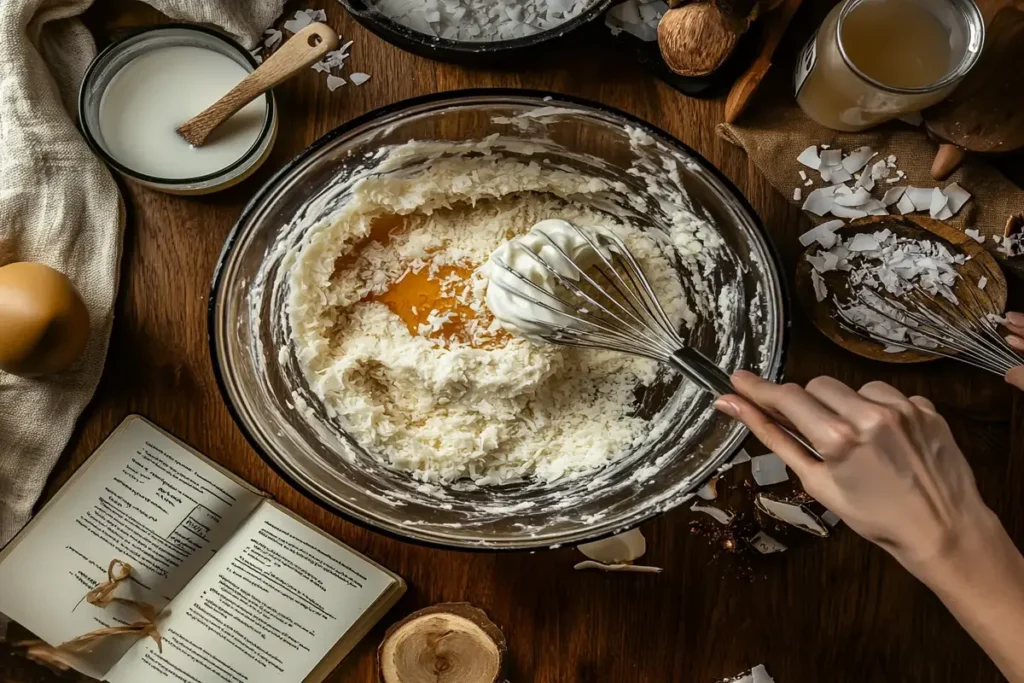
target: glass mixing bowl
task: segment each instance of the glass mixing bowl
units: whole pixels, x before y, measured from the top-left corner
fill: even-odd
[[[543,167],[567,168],[626,184],[637,209],[629,219],[642,229],[659,233],[668,220],[664,195],[651,196],[652,184],[626,172],[644,161],[635,143],[639,138],[660,155],[652,169],[686,193],[676,199],[716,225],[724,241],[721,262],[701,276],[711,292],[735,291],[735,300],[717,320],[701,319],[688,336],[691,343],[728,370],[745,367],[775,381],[781,373],[788,322],[788,301],[776,255],[755,213],[734,186],[706,160],[671,136],[622,112],[562,95],[514,90],[476,90],[445,93],[402,102],[357,118],[324,136],[277,173],[248,204],[227,240],[214,278],[209,319],[213,365],[225,400],[255,450],[288,481],[330,509],[374,529],[419,542],[456,548],[529,549],[581,543],[628,529],[687,500],[712,475],[727,465],[746,435],[744,427],[713,410],[711,397],[694,391],[687,381],[666,371],[662,383],[637,393],[639,415],[658,417],[645,442],[599,472],[574,478],[482,488],[461,481],[437,491],[388,466],[353,440],[310,391],[290,347],[286,285],[272,286],[285,258],[289,228],[346,200],[346,193],[335,191],[386,148],[413,140],[468,141],[500,134],[506,156],[525,155]],[[544,152],[529,151],[543,140]],[[664,162],[679,172],[662,171]]]

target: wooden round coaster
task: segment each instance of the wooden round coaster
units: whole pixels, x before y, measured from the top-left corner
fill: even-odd
[[[1004,311],[1007,299],[1007,281],[996,260],[983,246],[962,232],[942,222],[925,217],[901,216],[873,216],[853,221],[836,232],[845,240],[858,233],[873,233],[887,228],[900,237],[937,240],[944,244],[954,253],[961,253],[971,258],[957,269],[961,276],[954,290],[960,300],[965,300],[964,294],[971,300],[966,288],[979,292],[977,284],[982,277],[989,279],[981,298],[991,298],[1000,313]],[[845,349],[866,358],[891,363],[915,363],[935,360],[938,356],[910,350],[894,353],[884,352],[884,345],[852,333],[838,323],[832,297],[817,302],[811,279],[811,266],[804,256],[817,253],[821,246],[815,243],[810,246],[801,257],[796,270],[796,293],[802,307],[818,329],[828,338]],[[825,273],[823,277],[830,291],[842,291],[847,287],[845,273]]]

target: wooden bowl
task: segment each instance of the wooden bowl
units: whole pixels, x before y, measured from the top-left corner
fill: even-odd
[[[961,276],[954,290],[962,302],[968,286],[978,292],[977,283],[982,276],[989,278],[982,297],[988,296],[1002,313],[1007,302],[1007,282],[994,257],[980,244],[962,232],[942,222],[925,217],[899,216],[879,216],[859,219],[838,230],[837,234],[846,239],[857,233],[872,233],[887,228],[900,237],[937,240],[943,243],[954,253],[963,253],[971,258],[957,269]],[[811,266],[802,255],[796,271],[796,293],[802,307],[818,329],[828,338],[845,349],[866,358],[891,363],[915,363],[936,360],[938,356],[911,350],[894,353],[886,353],[882,344],[855,334],[841,326],[835,316],[835,305],[831,298],[817,302],[811,279]],[[834,272],[822,274],[830,291],[841,291],[846,285],[845,273]],[[821,247],[815,243],[804,252],[804,256],[816,253]]]

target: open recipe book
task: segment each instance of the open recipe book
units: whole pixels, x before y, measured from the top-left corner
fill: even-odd
[[[115,596],[151,604],[161,613],[156,622],[162,638],[162,654],[153,638],[124,635],[104,637],[91,652],[71,658],[76,670],[111,683],[224,683],[321,681],[406,590],[403,580],[290,513],[236,477],[140,417],[130,415],[0,555],[0,610],[54,647],[98,628],[128,625],[140,620],[138,609],[115,601],[104,608],[86,602],[85,594],[106,580],[108,567],[114,558],[132,566],[131,576],[116,587]]]

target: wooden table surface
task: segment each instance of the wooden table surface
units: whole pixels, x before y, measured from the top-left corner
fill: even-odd
[[[843,528],[824,541],[809,540],[771,558],[737,558],[690,531],[691,513],[678,509],[645,526],[649,563],[665,568],[661,575],[617,575],[573,572],[576,550],[501,555],[442,551],[396,541],[342,520],[285,483],[251,449],[230,416],[215,383],[207,346],[206,309],[211,278],[221,246],[245,202],[274,171],[321,135],[357,115],[412,96],[465,87],[508,86],[546,89],[592,99],[641,117],[677,136],[716,164],[749,199],[776,240],[792,273],[799,248],[795,237],[806,228],[800,214],[761,177],[742,152],[715,136],[714,125],[723,117],[723,102],[688,99],[648,75],[598,30],[571,43],[548,68],[498,72],[434,63],[392,47],[357,25],[334,0],[320,0],[333,26],[354,43],[349,68],[373,74],[369,83],[328,92],[322,75],[310,71],[277,89],[282,124],[273,154],[256,176],[226,192],[202,198],[180,198],[126,184],[129,217],[112,340],[103,379],[50,483],[50,496],[128,413],[141,413],[343,541],[406,577],[411,590],[393,612],[356,648],[329,680],[366,683],[374,676],[373,653],[387,624],[412,610],[441,601],[469,601],[486,610],[503,629],[509,643],[509,681],[527,683],[710,683],[763,662],[778,683],[889,681],[985,682],[1001,680],[996,670],[935,598],[883,552]],[[967,453],[983,494],[1019,544],[1024,544],[1024,441],[1020,427],[1024,402],[997,378],[944,362],[902,368],[858,359],[831,344],[797,311],[787,376],[798,383],[826,373],[855,385],[882,378],[908,393],[932,397]],[[125,0],[95,6],[87,18],[102,47],[119,28],[161,21],[156,12]],[[0,674],[13,681],[51,680],[48,671],[5,654],[0,660]]]

